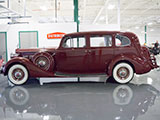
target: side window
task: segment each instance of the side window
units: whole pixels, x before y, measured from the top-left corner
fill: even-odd
[[[115,40],[116,47],[117,46],[129,46],[131,43],[130,39],[128,37],[120,35],[116,35]]]
[[[90,39],[90,46],[93,47],[108,47],[112,46],[112,36],[108,35],[104,35],[102,36],[91,36]]]
[[[86,42],[85,37],[75,37],[73,38],[69,37],[65,39],[63,45],[61,45],[65,48],[78,48],[85,47],[86,46]],[[78,43],[78,41],[79,41],[79,42]]]

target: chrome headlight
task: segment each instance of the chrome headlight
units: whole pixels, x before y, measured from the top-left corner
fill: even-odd
[[[20,56],[18,55],[20,54],[12,53],[10,55],[11,58],[16,57]]]

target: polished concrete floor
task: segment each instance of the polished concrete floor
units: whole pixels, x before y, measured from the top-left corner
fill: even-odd
[[[45,84],[41,86],[37,80],[30,80],[33,82],[28,82],[26,85],[20,86],[11,87],[8,85],[7,78],[0,75],[0,120],[160,120],[160,70],[155,70],[143,75],[136,75],[131,83],[123,85],[118,84],[109,82],[76,82],[55,83]],[[112,82],[112,79],[107,80]],[[90,81],[92,80],[88,78]]]

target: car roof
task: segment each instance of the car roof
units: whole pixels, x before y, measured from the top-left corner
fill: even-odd
[[[96,35],[101,34],[99,35],[104,34],[117,34],[117,33],[121,34],[122,33],[136,35],[134,33],[128,32],[112,31],[89,31],[85,32],[76,32],[67,34],[64,36],[77,36],[90,35]]]

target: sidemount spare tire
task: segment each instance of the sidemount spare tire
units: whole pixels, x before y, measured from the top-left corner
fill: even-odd
[[[48,71],[48,70],[53,71],[55,62],[53,56],[51,55],[47,52],[38,52],[40,53],[36,53],[33,57],[32,59],[34,64],[41,68],[42,69]]]

